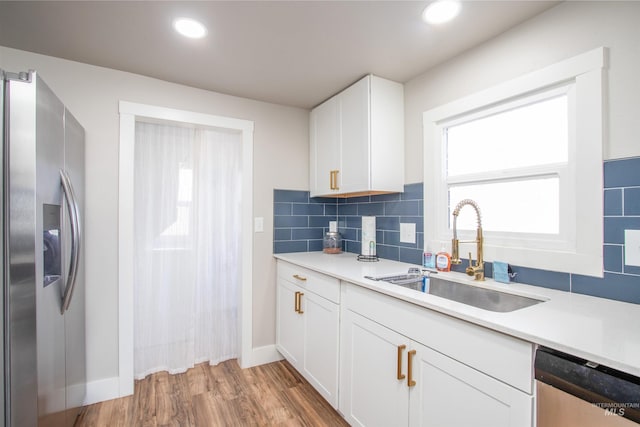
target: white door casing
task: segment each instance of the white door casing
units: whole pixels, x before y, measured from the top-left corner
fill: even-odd
[[[119,260],[118,272],[119,308],[119,356],[118,397],[133,395],[134,381],[133,351],[134,347],[133,322],[133,248],[134,196],[133,192],[135,129],[136,118],[142,118],[235,130],[242,132],[242,228],[241,232],[242,252],[242,275],[238,301],[239,361],[241,367],[253,366],[252,337],[252,271],[253,239],[252,233],[253,201],[253,133],[254,123],[250,121],[135,103],[120,101],[119,191]]]

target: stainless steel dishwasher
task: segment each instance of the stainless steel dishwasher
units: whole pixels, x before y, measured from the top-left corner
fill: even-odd
[[[535,373],[537,393],[537,427],[638,427],[640,423],[640,378],[560,352],[540,346],[536,352],[535,365]]]

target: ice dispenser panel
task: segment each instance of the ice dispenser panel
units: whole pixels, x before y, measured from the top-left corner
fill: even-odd
[[[61,217],[60,213],[61,205],[55,205],[43,204],[43,259],[44,269],[43,286],[45,287],[55,282],[61,278],[62,264],[60,234],[60,223]]]

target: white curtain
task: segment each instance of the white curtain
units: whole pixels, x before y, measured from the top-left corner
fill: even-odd
[[[237,357],[237,304],[240,282],[241,135],[230,131],[181,127],[172,125],[138,122],[136,126],[134,192],[135,196],[134,241],[134,375],[138,380],[151,373],[164,370],[174,373],[183,372],[198,363],[208,361],[212,364]]]

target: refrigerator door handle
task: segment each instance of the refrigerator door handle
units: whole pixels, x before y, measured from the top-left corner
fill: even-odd
[[[75,286],[78,272],[81,238],[79,210],[72,184],[69,176],[65,170],[61,169],[60,174],[61,184],[63,189],[65,202],[69,216],[71,228],[71,246],[70,263],[63,298],[61,313],[62,314],[69,309]]]

